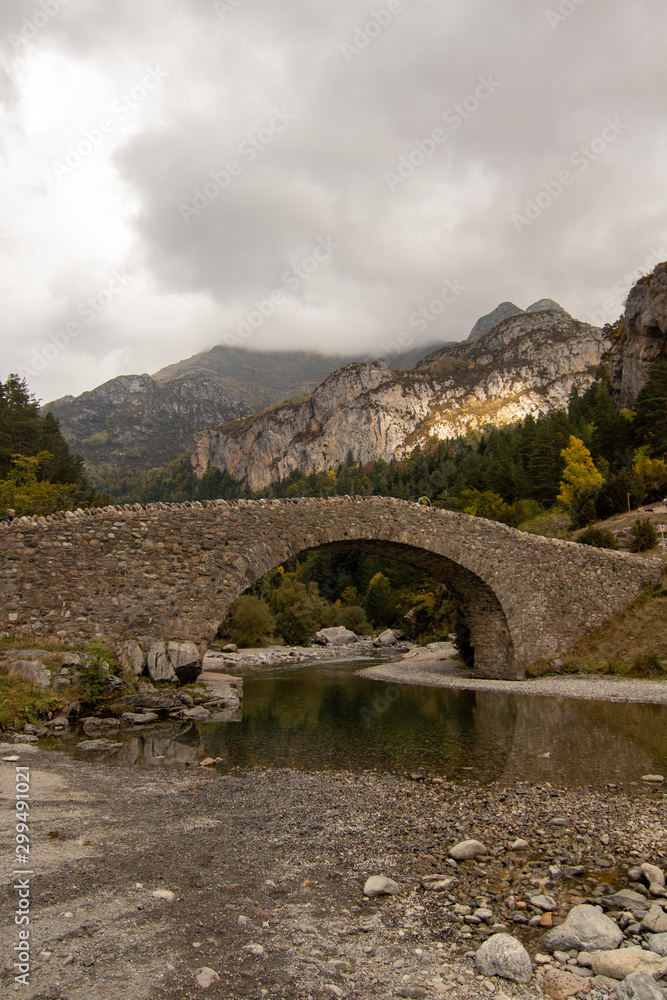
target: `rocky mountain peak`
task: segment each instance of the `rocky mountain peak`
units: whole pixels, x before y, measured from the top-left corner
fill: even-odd
[[[416,444],[426,444],[433,436],[444,440],[474,432],[490,423],[500,426],[566,406],[573,385],[582,391],[589,386],[610,343],[600,329],[577,321],[560,309],[527,312],[515,309],[477,341],[448,345],[423,358],[412,370],[394,371],[383,361],[350,364],[329,375],[310,397],[255,414],[234,425],[208,429],[197,434],[192,464],[197,476],[213,465],[257,491],[297,470],[308,473],[327,470],[345,461],[349,452],[362,464],[381,458],[387,461],[407,455]]]
[[[511,316],[523,313],[523,310],[518,307],[512,302],[506,301],[501,303],[491,312],[479,318],[473,327],[467,339],[468,341],[472,342],[476,341],[490,331],[501,321]]]
[[[510,317],[530,313],[530,314],[548,311],[557,311],[569,317],[569,313],[557,302],[549,298],[543,298],[528,306],[525,310],[508,301],[502,302],[491,312],[481,317],[477,321],[473,327],[467,339],[468,342],[475,342],[493,330],[496,326]]]
[[[543,298],[528,306],[524,312],[529,313],[554,310],[565,313],[566,316],[570,314],[558,303],[552,299],[548,298]]]

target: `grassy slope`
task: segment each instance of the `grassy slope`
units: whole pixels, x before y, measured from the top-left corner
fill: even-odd
[[[660,544],[646,555],[662,556],[665,560],[662,588],[645,594],[604,625],[576,643],[564,660],[568,671],[607,673],[638,677],[667,678],[667,559]],[[594,526],[616,531],[631,528],[638,517],[648,517],[656,527],[661,523],[667,524],[667,513],[663,503],[656,503],[639,509],[617,515]]]

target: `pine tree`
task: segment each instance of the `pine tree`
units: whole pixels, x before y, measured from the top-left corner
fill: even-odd
[[[650,368],[648,379],[638,396],[635,406],[635,418],[633,426],[636,444],[648,446],[653,457],[659,458],[667,456],[667,358],[660,358]]]

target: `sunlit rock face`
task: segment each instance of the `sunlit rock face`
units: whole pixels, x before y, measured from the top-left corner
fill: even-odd
[[[431,437],[450,439],[490,424],[502,426],[565,407],[573,386],[583,392],[593,380],[604,353],[611,345],[600,329],[573,319],[559,307],[510,315],[473,342],[450,345],[425,357],[411,370],[393,371],[383,361],[350,364],[332,373],[306,400],[273,408],[232,424],[198,432],[191,463],[199,476],[212,466],[225,471],[255,491],[297,470],[307,473],[324,471],[344,462],[350,452],[357,463],[401,457]]]

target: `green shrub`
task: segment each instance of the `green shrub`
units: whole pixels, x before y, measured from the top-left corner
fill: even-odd
[[[631,531],[631,541],[630,548],[632,552],[641,552],[648,551],[657,545],[658,540],[657,533],[650,519],[650,517],[636,519]]]
[[[112,671],[116,664],[113,652],[108,644],[103,639],[87,644],[84,662],[79,671],[79,688],[83,699],[94,700],[98,699],[102,693],[106,673],[102,668],[102,664],[106,663]]]
[[[577,537],[577,541],[582,544],[601,548],[614,549],[618,549],[618,542],[612,530],[589,527]]]
[[[255,596],[246,594],[239,597],[232,606],[229,617],[229,632],[232,639],[238,646],[245,647],[258,646],[268,636],[272,634],[276,626],[275,618],[268,604],[263,600]]]

